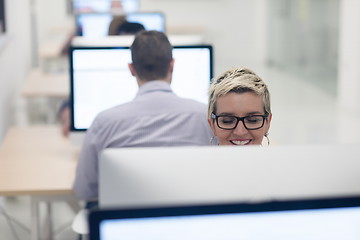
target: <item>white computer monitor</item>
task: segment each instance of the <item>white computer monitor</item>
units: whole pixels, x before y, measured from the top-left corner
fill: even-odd
[[[109,240],[122,239],[143,240],[147,239],[168,240],[207,240],[215,239],[230,240],[234,239],[261,240],[268,239],[275,240],[287,240],[291,239],[312,240],[318,239],[335,240],[341,239],[354,240],[360,239],[359,223],[360,219],[360,196],[355,197],[315,199],[284,201],[272,201],[266,202],[222,204],[200,205],[160,208],[96,210],[90,213],[89,221],[90,225],[90,240]]]
[[[98,113],[111,107],[131,101],[135,97],[138,87],[136,80],[131,74],[127,66],[131,61],[131,53],[129,47],[73,47],[70,51],[70,82],[71,89],[70,93],[71,113],[71,132],[82,132],[87,130]],[[207,104],[207,95],[208,89],[212,75],[212,47],[209,45],[198,45],[196,46],[175,46],[173,50],[173,57],[175,60],[172,83],[171,85],[174,92],[181,97],[193,99]]]
[[[100,38],[108,36],[110,24],[114,17],[115,16],[111,13],[102,12],[104,13],[80,13],[76,14],[76,23],[77,35],[82,36],[88,38]],[[157,30],[155,31],[165,32],[165,17],[163,13],[159,12],[133,12],[125,15],[127,22],[134,22],[142,24],[146,30]]]
[[[285,200],[342,196],[352,196],[360,194],[360,148],[356,145],[320,145],[316,146],[281,146],[263,147],[259,146],[247,147],[218,146],[200,147],[132,148],[106,149],[101,155],[99,163],[99,203],[102,208],[117,207],[121,208],[197,204],[229,203],[234,202],[252,202],[276,200]]]
[[[77,14],[76,15],[76,26],[77,34],[78,36],[82,36],[88,38],[99,38],[107,36],[109,33],[109,26],[114,16],[110,13],[79,13]]]
[[[120,11],[125,13],[129,13],[139,11],[140,7],[140,0],[74,0],[72,1],[75,14],[76,13],[101,12],[109,12],[114,11],[118,12]]]
[[[84,47],[91,47],[98,46],[107,47],[130,46],[133,42],[136,36],[132,35],[111,35],[113,36],[108,36],[101,38],[89,38],[78,36],[74,37],[71,42],[71,46]],[[173,46],[185,46],[198,45],[202,45],[206,44],[205,40],[203,35],[193,34],[179,35],[177,34],[173,35],[169,34],[171,35],[167,35],[170,42]]]
[[[165,16],[163,13],[159,12],[133,12],[135,13],[130,13],[126,15],[126,20],[129,22],[134,22],[142,24],[144,26],[145,30],[154,30],[162,32],[166,32]]]

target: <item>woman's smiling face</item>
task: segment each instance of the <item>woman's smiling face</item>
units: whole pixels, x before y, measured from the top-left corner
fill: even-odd
[[[245,117],[255,115],[265,115],[263,102],[262,97],[257,95],[253,92],[247,92],[241,93],[229,92],[223,96],[219,97],[216,102],[216,116],[228,116]],[[260,128],[255,130],[250,130],[246,129],[242,121],[239,121],[237,127],[231,130],[227,130],[219,128],[217,124],[215,119],[209,119],[209,123],[212,130],[214,134],[217,138],[220,145],[261,145],[264,135],[268,132],[270,125],[272,115],[270,113],[264,121],[264,125]]]

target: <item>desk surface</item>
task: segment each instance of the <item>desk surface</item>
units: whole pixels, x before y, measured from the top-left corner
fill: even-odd
[[[69,84],[70,86],[69,79],[69,72],[57,73],[44,73],[39,69],[35,69],[30,72],[24,83],[24,86],[22,90],[22,95],[25,97],[51,97],[68,98],[70,89]]]
[[[16,127],[9,129],[0,148],[0,195],[6,195],[10,196],[21,195],[45,195],[68,194],[72,194],[72,185],[75,175],[76,164],[79,152],[79,147],[73,146],[68,139],[62,137],[59,126],[36,126],[32,127]]]

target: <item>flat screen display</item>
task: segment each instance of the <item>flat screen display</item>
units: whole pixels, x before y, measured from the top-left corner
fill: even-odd
[[[76,17],[77,35],[89,38],[99,38],[104,37],[108,35],[109,29],[110,24],[113,19],[113,14],[109,13],[77,13]],[[146,30],[154,30],[162,32],[165,32],[165,17],[162,13],[158,12],[135,12],[126,14],[126,20],[129,22],[133,22],[142,24]]]
[[[140,23],[144,26],[146,30],[154,30],[162,32],[165,32],[165,17],[163,13],[157,12],[135,12],[126,15],[126,18],[128,22],[135,22]]]
[[[90,220],[90,225],[93,221],[91,236],[93,240],[114,240],[118,239],[147,240],[181,240],[185,239],[190,240],[243,240],[287,240],[291,239],[308,240],[317,240],[321,239],[332,240],[344,239],[351,240],[360,239],[360,214],[359,199],[354,206],[337,206],[337,201],[332,202],[327,200],[317,201],[302,201],[286,202],[230,205],[226,206],[219,205],[194,207],[183,207],[158,209],[118,210],[104,212],[104,219],[100,220],[103,213],[99,212],[100,219],[96,219],[96,212]]]
[[[70,52],[70,70],[71,90],[70,94],[72,111],[71,128],[72,131],[82,131],[87,130],[98,113],[106,109],[131,101],[136,95],[138,88],[136,80],[131,74],[128,68],[128,63],[131,63],[131,53],[129,47],[73,47]],[[175,46],[173,49],[173,57],[175,60],[172,82],[171,86],[174,92],[181,97],[193,99],[202,102],[206,104],[208,88],[212,77],[212,47],[208,45],[200,46]]]
[[[140,0],[73,0],[73,8],[75,12],[76,13],[97,12],[102,12],[121,11],[125,13],[127,13],[139,11],[140,5]]]

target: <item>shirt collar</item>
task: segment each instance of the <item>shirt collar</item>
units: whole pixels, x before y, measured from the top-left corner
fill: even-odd
[[[140,87],[138,91],[137,96],[145,94],[149,92],[159,91],[166,92],[172,92],[170,85],[170,84],[162,80],[153,80],[145,83]]]

